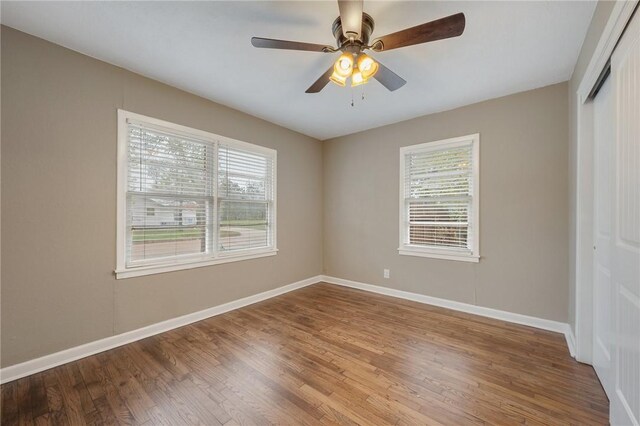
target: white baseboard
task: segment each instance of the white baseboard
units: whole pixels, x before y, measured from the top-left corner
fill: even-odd
[[[576,339],[572,329],[570,325],[566,323],[565,337],[570,354],[573,358],[576,358]]]
[[[0,369],[0,383],[5,383],[61,365],[79,359],[142,339],[205,319],[271,298],[322,281],[322,276],[316,276],[287,285],[210,308],[168,320],[124,333],[102,339],[14,365]]]
[[[398,290],[380,286],[369,284],[328,276],[321,276],[324,282],[367,291],[375,293],[399,298],[473,314],[550,331],[564,334],[571,356],[575,358],[575,338],[569,324],[520,314],[449,300]]]

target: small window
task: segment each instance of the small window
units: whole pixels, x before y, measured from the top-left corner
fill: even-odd
[[[479,134],[400,148],[400,180],[401,184],[400,205],[400,255],[407,255],[476,262],[479,260]]]
[[[275,254],[275,189],[276,151],[267,148],[229,139],[224,137],[119,110],[118,163],[118,254],[117,277],[122,278],[196,267]]]

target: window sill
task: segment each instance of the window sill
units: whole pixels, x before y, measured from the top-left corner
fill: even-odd
[[[439,250],[420,248],[414,248],[402,247],[398,249],[400,255],[423,257],[446,260],[469,262],[478,263],[480,259],[480,256],[466,253],[458,253],[451,251]]]
[[[162,265],[149,265],[119,269],[115,270],[116,279],[121,279],[162,273],[190,269],[247,260],[277,255],[278,249],[266,249],[259,251],[253,251],[249,253],[225,254],[213,259],[201,260],[176,264]]]

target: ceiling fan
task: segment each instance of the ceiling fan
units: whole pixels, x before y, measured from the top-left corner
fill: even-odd
[[[255,37],[251,39],[252,46],[259,48],[265,48],[310,51],[326,53],[343,52],[339,59],[307,89],[305,93],[318,93],[331,81],[340,86],[345,86],[348,78],[351,78],[351,87],[367,83],[373,77],[391,92],[405,85],[405,80],[376,60],[364,53],[365,49],[379,52],[458,36],[463,33],[465,26],[465,17],[463,13],[459,13],[383,36],[376,39],[369,45],[370,37],[374,29],[374,19],[363,11],[363,0],[338,0],[339,15],[332,24],[332,31],[337,43],[337,48],[319,44]]]

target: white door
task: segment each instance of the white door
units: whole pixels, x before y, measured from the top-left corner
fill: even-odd
[[[611,235],[611,280],[615,293],[615,332],[613,362],[615,369],[615,394],[610,400],[611,420],[614,425],[640,425],[640,17],[637,13],[626,30],[612,57],[612,71],[615,105],[616,138],[613,167],[614,172]]]
[[[614,350],[615,322],[614,312],[615,293],[611,281],[611,258],[610,254],[611,238],[611,219],[613,199],[613,172],[612,168],[613,152],[615,144],[615,119],[614,115],[615,107],[612,89],[612,79],[608,78],[598,93],[594,101],[594,235],[594,268],[593,275],[594,279],[593,352],[593,365],[610,400],[614,394],[615,373],[612,360]]]

